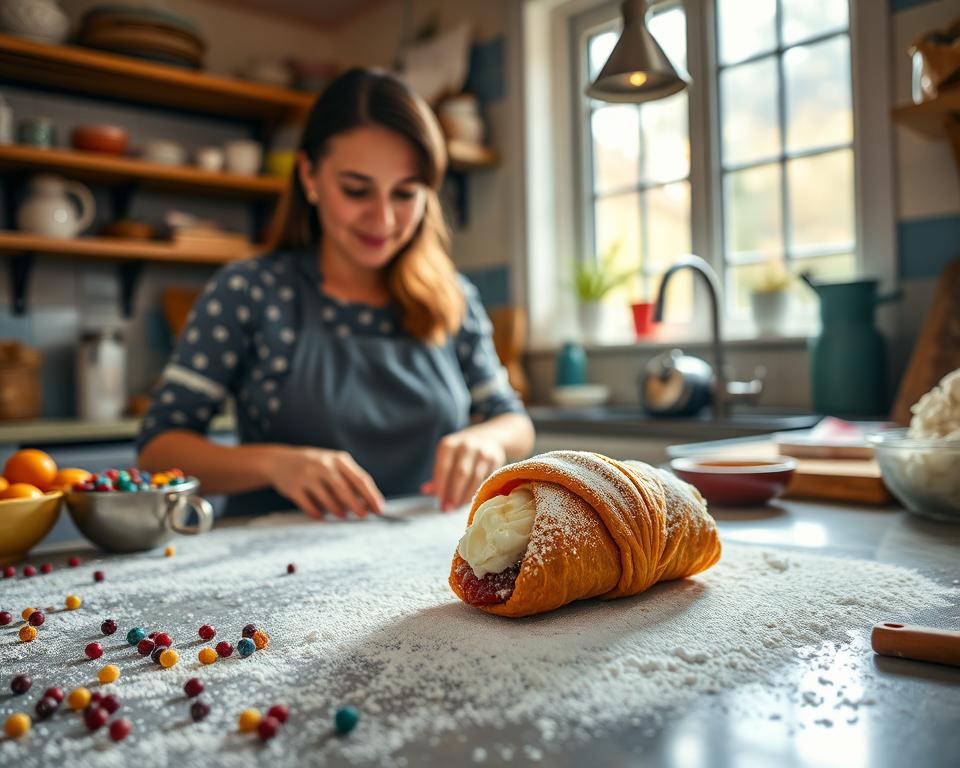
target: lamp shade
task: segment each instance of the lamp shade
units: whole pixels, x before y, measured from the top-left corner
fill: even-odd
[[[671,63],[644,23],[646,0],[625,0],[622,5],[624,25],[620,38],[595,81],[586,90],[587,95],[596,99],[609,102],[638,103],[663,98],[678,92],[688,85],[689,77],[685,72],[678,72]]]

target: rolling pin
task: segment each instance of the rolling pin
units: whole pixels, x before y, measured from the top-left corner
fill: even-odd
[[[956,666],[960,666],[960,632],[928,627],[886,622],[875,624],[871,634],[871,644],[874,651],[878,654]]]

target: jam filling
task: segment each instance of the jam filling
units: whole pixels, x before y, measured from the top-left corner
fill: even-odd
[[[460,568],[458,574],[462,591],[468,604],[475,606],[498,604],[506,602],[512,594],[520,568],[520,562],[498,573],[489,573],[479,579],[467,562]]]

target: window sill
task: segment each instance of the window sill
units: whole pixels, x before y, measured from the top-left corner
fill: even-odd
[[[615,354],[639,350],[647,350],[654,351],[679,347],[687,349],[709,349],[712,345],[712,339],[707,337],[663,338],[651,337],[628,343],[620,341],[616,342],[596,344],[582,344],[585,350],[594,354]],[[810,337],[815,333],[807,335],[794,334],[782,336],[759,336],[749,335],[724,337],[722,342],[725,349],[761,349],[765,348],[800,349],[806,348]],[[539,343],[532,341],[527,351],[527,355],[553,355],[561,348],[563,344],[551,343]]]

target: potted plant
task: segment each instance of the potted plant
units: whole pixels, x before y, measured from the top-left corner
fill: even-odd
[[[788,310],[791,276],[780,261],[767,265],[753,286],[750,298],[754,323],[759,335],[780,335],[783,330]]]
[[[620,242],[615,242],[595,260],[583,260],[574,265],[574,290],[579,302],[579,314],[580,326],[584,339],[588,343],[597,343],[601,341],[604,324],[604,308],[603,299],[613,290],[635,275],[635,270],[619,271],[615,263],[620,247]]]

